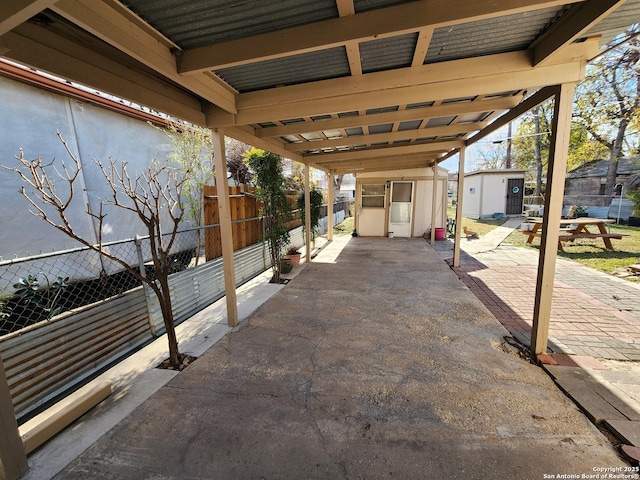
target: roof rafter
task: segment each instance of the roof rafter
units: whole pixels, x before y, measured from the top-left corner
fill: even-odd
[[[30,23],[24,23],[0,38],[0,48],[7,47],[6,57],[21,63],[35,66],[39,69],[85,85],[89,85],[100,90],[183,119],[202,125],[205,121],[201,103],[197,97],[164,82],[158,78],[133,69],[114,60],[102,56],[88,46],[60,36],[49,29]]]
[[[567,13],[546,32],[535,40],[530,47],[533,51],[532,59],[534,66],[538,65],[548,59],[563,46],[569,44],[578,38],[586,32],[594,25],[624,4],[628,0],[590,0],[580,4],[572,6]]]
[[[55,12],[76,24],[111,45],[122,51],[176,83],[199,95],[230,113],[236,113],[235,91],[211,73],[202,73],[196,76],[182,76],[177,73],[176,61],[172,50],[177,47],[141,22],[139,18],[132,15],[130,11],[116,2],[65,0],[60,0],[51,7]]]
[[[440,152],[446,152],[452,149],[461,148],[465,144],[464,140],[455,140],[453,141],[444,141],[415,144],[392,147],[386,147],[360,150],[345,152],[317,154],[310,154],[304,155],[304,158],[309,159],[310,162],[315,162],[321,164],[327,164],[340,163],[349,160],[353,160],[370,159],[378,157],[382,157],[397,156],[407,154],[416,154]]]
[[[0,36],[8,32],[43,10],[52,6],[57,0],[3,0],[0,4]]]
[[[251,124],[271,121],[275,119],[284,119],[340,112],[346,109],[359,110],[403,104],[416,103],[426,100],[441,100],[535,88],[546,85],[581,81],[586,62],[578,61],[573,63],[545,66],[534,69],[501,72],[478,77],[459,78],[454,80],[429,83],[395,88],[370,90],[366,92],[343,94],[337,93],[332,97],[306,99],[303,97],[295,102],[291,102],[269,106],[239,108],[236,120],[238,124]],[[313,85],[309,84],[309,91],[313,91]],[[283,87],[276,90],[283,90],[288,87]]]
[[[270,127],[256,128],[256,135],[260,138],[271,137],[333,129],[340,129],[373,125],[394,122],[413,121],[428,118],[436,118],[446,115],[462,115],[471,113],[490,112],[496,110],[504,110],[516,106],[522,99],[522,94],[477,101],[460,102],[437,106],[407,109],[395,112],[389,112],[358,116],[338,118]]]
[[[354,136],[318,141],[307,141],[300,143],[293,143],[285,145],[286,151],[300,151],[342,146],[352,146],[358,144],[370,144],[378,142],[391,142],[399,140],[409,140],[428,137],[435,137],[443,135],[454,135],[463,133],[467,133],[480,130],[486,126],[488,122],[476,122],[472,123],[467,123],[411,130],[406,130],[393,132]]]
[[[454,8],[445,2],[437,0],[422,0],[298,26],[185,51],[180,55],[178,68],[180,73],[195,73],[298,54],[306,53],[342,45],[352,41],[365,41],[418,31],[425,27],[440,27],[555,6],[559,6],[584,0],[501,0],[489,2],[479,2],[475,0],[459,0]]]

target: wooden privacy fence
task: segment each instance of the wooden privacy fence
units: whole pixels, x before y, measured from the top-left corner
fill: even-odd
[[[234,252],[259,242],[262,238],[263,228],[262,222],[259,217],[260,213],[261,203],[256,196],[254,186],[241,185],[229,187],[229,192]],[[204,186],[203,191],[203,200],[205,225],[210,228],[205,228],[205,256],[208,261],[222,256],[221,238],[220,233],[217,188],[213,186]],[[297,207],[298,192],[293,191],[286,194],[292,213],[291,220],[287,223],[287,227],[290,231],[302,224]],[[327,207],[323,205],[320,216],[327,216]],[[334,206],[340,209],[345,209],[344,205],[339,203]]]
[[[262,233],[262,225],[258,217],[260,205],[255,195],[255,187],[241,185],[229,187],[230,207],[232,226],[234,252],[260,241]],[[217,186],[205,186],[203,190],[203,201],[205,225],[215,225],[214,227],[205,229],[205,254],[207,262],[222,255],[218,205]]]

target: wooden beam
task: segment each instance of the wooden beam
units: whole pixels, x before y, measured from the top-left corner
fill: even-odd
[[[227,170],[224,135],[222,133],[213,131],[212,140],[214,151],[214,157],[216,177],[216,185],[218,197],[219,218],[221,238],[225,291],[228,325],[232,327],[236,326],[238,322],[238,314],[234,262],[233,233],[232,229]]]
[[[28,470],[27,458],[19,432],[14,410],[11,394],[9,388],[3,363],[0,355],[0,478],[6,480],[15,480]]]
[[[255,133],[257,137],[262,138],[315,132],[324,130],[341,129],[374,125],[397,122],[421,120],[427,118],[437,118],[443,116],[465,115],[470,113],[491,112],[497,110],[505,110],[516,106],[522,99],[522,94],[484,100],[453,103],[428,107],[414,108],[393,112],[389,112],[351,117],[338,118],[270,127],[256,128]]]
[[[445,141],[406,145],[403,146],[358,150],[347,152],[332,153],[326,154],[306,155],[303,157],[309,161],[315,161],[322,164],[330,164],[339,163],[348,160],[369,159],[377,157],[399,156],[405,154],[420,153],[445,152],[451,149],[458,148],[464,145],[464,141],[460,140],[454,140],[452,141]]]
[[[359,42],[410,33],[429,27],[435,28],[530,11],[538,9],[564,5],[576,0],[521,0],[482,2],[475,0],[458,0],[455,9],[445,2],[437,0],[422,0],[322,21],[193,49],[184,52],[179,60],[179,73],[195,73],[312,52],[344,45],[348,42],[355,41]]]
[[[231,113],[236,113],[235,91],[219,79],[207,72],[193,77],[178,75],[175,57],[172,51],[177,48],[165,38],[145,24],[129,10],[117,2],[70,0],[59,0],[52,6],[52,10],[104,41],[178,84]]]
[[[432,37],[434,29],[433,27],[423,28],[419,33],[418,38],[414,52],[412,63],[412,67],[423,65],[426,58],[426,56]]]
[[[569,44],[578,39],[591,29],[595,25],[625,3],[628,0],[590,0],[580,4],[574,5],[556,22],[542,35],[535,40],[530,47],[533,51],[532,60],[533,66],[537,66],[549,58],[562,47]]]
[[[365,144],[369,145],[378,142],[392,142],[398,140],[410,140],[428,137],[446,135],[453,135],[472,132],[480,130],[486,126],[486,122],[478,122],[474,123],[459,124],[427,128],[415,130],[408,130],[386,133],[373,134],[369,135],[353,136],[336,139],[317,141],[305,141],[301,143],[293,143],[285,145],[285,150],[290,151],[297,151],[312,150],[331,147],[360,145]]]
[[[336,173],[349,173],[357,171],[372,171],[394,169],[421,168],[428,166],[435,162],[435,158],[426,156],[408,157],[361,160],[345,162],[338,164],[330,165],[334,169]]]
[[[225,135],[258,148],[272,152],[284,157],[304,164],[303,156],[297,153],[285,150],[283,143],[274,139],[266,138],[262,139],[254,136],[252,128],[247,126],[241,126],[237,127],[229,127],[220,129]]]
[[[512,75],[518,73],[528,75],[538,75],[533,85],[537,87],[552,84],[544,81],[544,75],[539,75],[535,72],[554,72],[558,70],[540,70],[531,66],[531,52],[526,50],[433,63],[417,66],[370,73],[356,77],[342,77],[239,94],[237,100],[238,110],[255,109],[285,104],[298,104],[304,101],[329,100],[338,97],[348,97],[376,92],[376,95],[385,97],[394,90],[413,86],[436,85],[446,88],[448,83],[459,80],[473,84],[481,84],[491,81],[491,77],[497,75]],[[563,70],[569,64],[588,60],[599,52],[598,40],[593,38],[584,42],[568,45],[550,60],[546,66],[556,66]],[[425,97],[406,103],[421,103],[427,101],[481,95],[472,93],[468,95],[439,95],[433,98]],[[489,89],[488,94],[521,90],[528,87],[526,85],[520,88]],[[379,99],[375,107],[404,104]],[[336,110],[342,112],[361,109],[347,104]],[[271,117],[283,119],[304,117],[310,115],[302,114],[283,117]]]
[[[3,0],[0,4],[0,37],[45,9],[51,7],[57,0]]]
[[[170,85],[156,77],[134,69],[106,57],[86,46],[62,37],[47,29],[27,23],[0,37],[0,48],[7,47],[5,57],[64,78],[111,94],[200,125],[205,124],[200,101],[197,97]]]
[[[455,219],[455,233],[454,238],[453,263],[453,267],[460,267],[460,244],[462,232],[461,224],[462,222],[462,210],[464,187],[465,156],[466,152],[466,147],[461,147],[459,153],[458,177],[457,186],[457,199]]]
[[[313,83],[309,84],[307,94],[295,102],[288,102],[265,106],[254,107],[242,100],[244,94],[239,96],[238,105],[239,110],[236,121],[241,124],[251,124],[283,119],[296,118],[315,115],[337,113],[352,110],[359,110],[423,102],[427,99],[432,100],[445,100],[453,98],[469,97],[535,88],[551,84],[581,81],[584,76],[586,62],[578,61],[573,63],[554,65],[548,65],[523,70],[507,71],[496,71],[480,77],[469,76],[440,82],[426,83],[394,88],[391,84],[388,89],[364,91],[357,93],[343,93],[349,89],[334,92],[335,96],[322,98],[307,98],[312,95]],[[286,90],[290,87],[281,87],[273,94],[280,97],[279,90]],[[402,78],[402,73],[398,72],[396,78]]]
[[[466,140],[466,146],[469,146],[482,139],[512,121],[518,118],[525,113],[539,105],[554,95],[557,89],[558,88],[552,86],[550,87],[544,87],[526,99],[517,106],[506,113],[479,132]]]
[[[353,76],[362,74],[362,67],[358,41],[349,41],[344,44],[349,62],[351,74]],[[351,16],[355,14],[355,8],[353,0],[336,0],[336,4],[338,9],[338,13],[340,17]]]
[[[566,84],[559,87],[555,97],[554,114],[552,124],[547,181],[536,287],[534,306],[533,324],[531,335],[531,353],[535,356],[546,352],[547,348],[557,253],[560,222],[562,210],[567,161],[570,137],[572,106],[575,84]]]

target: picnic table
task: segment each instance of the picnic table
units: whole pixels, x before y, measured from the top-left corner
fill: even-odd
[[[560,232],[558,242],[558,249],[563,251],[562,243],[565,242],[583,238],[591,239],[594,238],[601,238],[608,250],[614,250],[611,239],[620,239],[629,234],[621,233],[609,233],[606,225],[615,222],[611,219],[602,219],[596,218],[582,217],[573,219],[560,219]],[[532,225],[531,230],[523,230],[522,233],[528,236],[526,243],[531,243],[535,237],[541,237],[542,218],[536,218],[527,222]],[[596,232],[591,231],[588,227],[597,227],[598,231]]]

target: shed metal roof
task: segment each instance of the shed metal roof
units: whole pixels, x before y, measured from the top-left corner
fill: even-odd
[[[440,161],[506,119],[505,112],[516,114],[534,101],[526,99],[547,86],[580,81],[586,61],[597,54],[599,46],[640,18],[640,0],[459,0],[454,7],[438,0],[284,0],[280,2],[213,0],[105,0],[97,3],[80,0],[40,0],[20,2],[0,12],[0,55],[195,123],[219,129],[228,135],[328,171],[339,173],[380,169],[388,165],[423,166]]]

